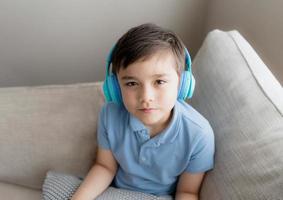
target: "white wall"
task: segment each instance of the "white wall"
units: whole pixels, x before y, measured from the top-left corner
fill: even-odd
[[[283,17],[283,0],[210,0],[208,7],[207,20],[205,24],[206,32],[215,28],[225,30],[238,29],[256,50],[260,56],[280,82],[283,84],[283,25],[282,21]]]
[[[170,29],[174,30],[183,40],[194,56],[201,43],[202,39],[203,26],[206,9],[206,1],[204,0],[125,0],[105,0],[101,1],[87,0],[0,0],[0,87],[9,86],[35,85],[52,84],[65,84],[69,83],[98,81],[104,79],[104,68],[106,55],[117,39],[126,31],[131,27],[147,22],[153,22]]]

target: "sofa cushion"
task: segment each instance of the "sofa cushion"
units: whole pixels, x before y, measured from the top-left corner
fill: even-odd
[[[0,88],[0,162],[0,180],[5,182],[18,184],[36,188],[41,188],[46,172],[52,169],[82,176],[86,174],[92,164],[95,157],[96,137],[96,123],[99,111],[103,103],[103,98],[100,88],[102,83],[80,83],[82,84],[31,87]]]
[[[19,185],[8,184],[1,182],[0,183],[0,195],[1,193],[0,199],[7,200],[37,200],[42,199],[41,191],[40,190],[36,190],[25,187],[17,186]]]
[[[55,171],[49,171],[46,176],[46,178],[42,187],[42,192],[43,200],[52,200],[56,199],[65,200],[70,199],[81,183],[82,182],[82,178],[73,175]],[[115,188],[116,187],[109,187],[100,195],[95,200],[123,200],[127,199],[132,200],[172,200],[172,196],[157,196],[141,192]]]
[[[209,120],[214,131],[216,144],[215,165],[214,169],[207,174],[201,192],[201,199],[279,199],[283,197],[283,120],[282,116],[283,106],[283,94],[282,87],[246,40],[236,31],[225,32],[216,30],[209,33],[194,60],[193,65],[193,69],[196,80],[196,86],[195,93],[190,103]]]

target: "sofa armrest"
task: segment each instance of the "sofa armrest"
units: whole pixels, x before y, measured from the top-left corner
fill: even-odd
[[[190,103],[207,118],[214,130],[216,143],[215,166],[213,170],[207,174],[201,192],[201,199],[280,199],[283,195],[283,159],[282,155],[283,149],[282,87],[274,77],[253,49],[243,37],[237,31],[225,32],[218,30],[214,30],[208,34],[202,46],[196,56],[193,63],[193,69],[196,82],[196,86],[195,93]]]

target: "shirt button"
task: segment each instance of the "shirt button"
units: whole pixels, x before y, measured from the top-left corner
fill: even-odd
[[[143,162],[147,160],[145,159],[147,158],[143,157],[141,159]]]

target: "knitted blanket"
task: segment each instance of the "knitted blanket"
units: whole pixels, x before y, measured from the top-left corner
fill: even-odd
[[[75,192],[81,183],[83,179],[80,177],[53,171],[49,171],[47,174],[43,184],[42,191],[42,196],[43,200],[69,200]],[[133,191],[111,187],[110,187],[98,197],[97,196],[96,200],[172,200],[172,196],[163,196],[161,197],[153,195],[140,192]]]

